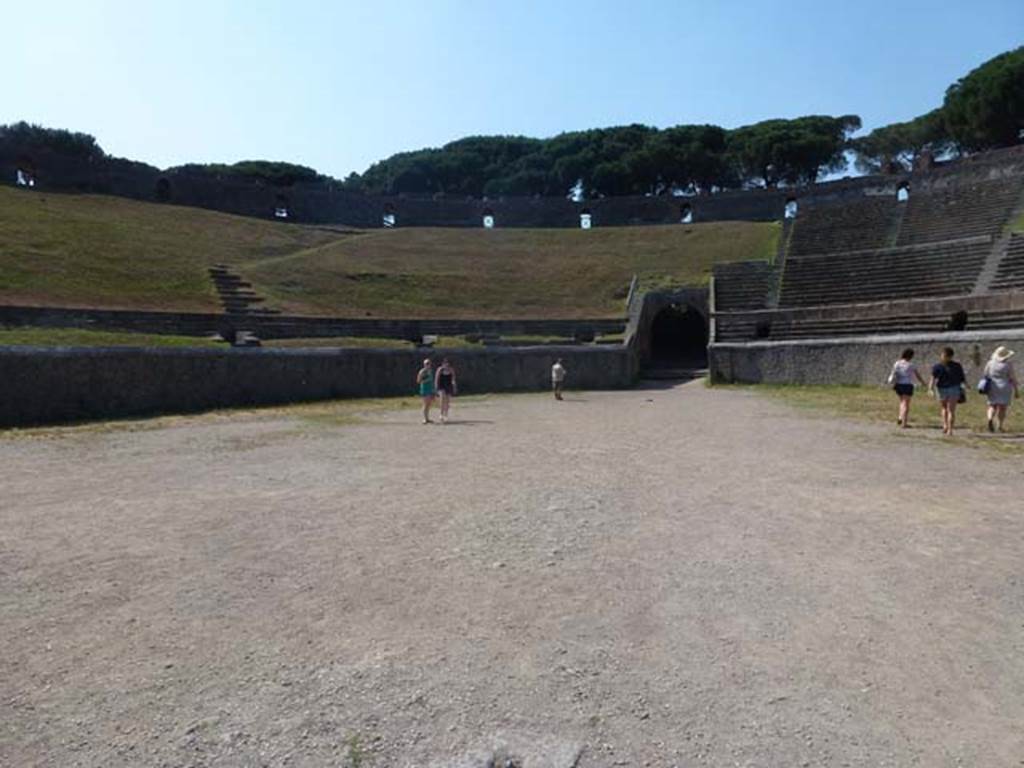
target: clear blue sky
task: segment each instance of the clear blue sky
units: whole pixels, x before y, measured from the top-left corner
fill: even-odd
[[[8,2],[3,7],[5,75],[0,81],[0,123],[22,120],[93,133],[108,152],[165,167],[186,162],[229,162],[253,158],[295,161],[339,177],[398,151],[438,145],[465,135],[504,133],[546,137],[562,131],[637,122],[663,127],[681,123],[711,122],[730,127],[772,117],[814,113],[861,114],[866,128],[916,116],[940,104],[945,86],[989,57],[1024,43],[1024,0],[925,1],[721,0],[598,0],[591,2],[452,0],[361,2],[138,0]]]

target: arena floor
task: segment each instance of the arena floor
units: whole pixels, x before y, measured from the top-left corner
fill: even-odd
[[[695,382],[663,389],[571,394],[564,404],[536,394],[460,402],[452,425],[422,426],[413,411],[375,410],[359,422],[304,408],[7,434],[0,437],[0,766],[447,766],[719,766],[1010,766],[1024,761],[1024,486],[1019,457],[892,434],[884,428],[811,417],[749,390],[711,390]]]

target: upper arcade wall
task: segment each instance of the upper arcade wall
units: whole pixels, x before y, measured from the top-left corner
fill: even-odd
[[[384,226],[385,216],[391,216],[395,226],[482,227],[487,216],[498,227],[575,228],[581,225],[581,215],[589,214],[592,227],[731,220],[766,221],[782,219],[788,200],[812,207],[841,204],[853,198],[876,195],[893,195],[904,182],[917,189],[941,186],[964,179],[989,179],[1024,172],[1024,146],[984,154],[913,173],[845,179],[801,188],[737,191],[694,197],[612,197],[576,202],[563,198],[508,198],[485,200],[469,198],[399,196],[370,196],[346,191],[333,181],[301,182],[285,188],[236,174],[208,174],[184,168],[166,171],[144,164],[116,158],[80,158],[0,141],[0,183],[16,185],[19,170],[30,175],[39,190],[103,194],[196,207],[261,218],[274,218],[276,213],[287,212],[286,220],[300,223],[331,224],[368,228]]]

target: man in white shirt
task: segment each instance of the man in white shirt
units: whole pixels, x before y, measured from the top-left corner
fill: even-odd
[[[562,390],[566,374],[566,370],[562,363],[562,359],[558,358],[552,367],[551,374],[553,390],[555,399],[560,401],[563,400],[562,394]]]

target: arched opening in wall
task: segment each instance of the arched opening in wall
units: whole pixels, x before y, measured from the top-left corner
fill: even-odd
[[[286,195],[278,194],[275,200],[274,213],[274,217],[280,219],[288,219],[290,215],[289,201]]]
[[[903,182],[898,187],[896,196],[897,202],[902,203],[907,202],[909,199],[910,186],[908,182]]]
[[[963,331],[967,330],[969,322],[969,312],[963,308],[952,313],[946,324],[945,330],[950,331]]]
[[[589,208],[584,208],[581,212],[579,218],[580,228],[586,230],[592,229],[592,214]]]
[[[486,208],[483,213],[482,223],[484,228],[489,229],[493,229],[495,226],[495,218],[493,210],[489,208]]]
[[[169,180],[165,178],[160,178],[157,182],[155,190],[156,198],[158,202],[168,202],[171,198],[171,186]]]
[[[785,204],[784,211],[784,219],[796,219],[798,212],[798,204],[796,198],[788,198]]]
[[[702,314],[690,305],[672,305],[658,312],[651,325],[650,338],[651,362],[654,367],[683,367],[704,368],[707,362],[708,326]]]
[[[392,228],[396,226],[397,220],[394,206],[390,203],[386,203],[384,207],[382,217],[382,225],[386,228]]]
[[[693,212],[692,205],[688,203],[684,203],[680,209],[680,223],[685,224],[691,224],[693,221]]]
[[[15,181],[17,186],[32,188],[36,185],[36,173],[35,164],[27,158],[23,158],[17,163]]]

